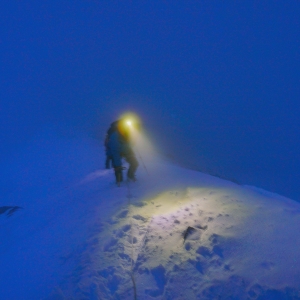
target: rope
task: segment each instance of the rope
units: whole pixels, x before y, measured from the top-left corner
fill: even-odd
[[[149,172],[147,168],[141,155],[139,150],[138,149],[137,147],[136,150],[141,161],[143,166],[146,171],[146,173],[150,176]]]
[[[131,245],[131,261],[130,276],[132,281],[134,294],[134,300],[137,300],[137,292],[135,279],[134,274],[134,256],[133,237],[133,232],[132,234],[133,226],[132,219],[130,211],[131,202],[132,196],[130,187],[129,182],[126,182],[128,194],[127,193],[128,202],[128,206],[130,218],[130,225]],[[140,152],[137,148],[136,150],[144,168],[149,177],[150,176],[149,172],[140,153]]]
[[[131,262],[130,275],[133,285],[134,296],[134,300],[137,300],[136,281],[135,283],[134,273],[133,268],[134,270],[134,256],[133,237],[133,232],[132,234],[133,227],[132,218],[130,213],[129,213],[130,217],[130,226],[131,244]],[[130,183],[126,182],[128,192],[127,196],[128,200],[128,206],[129,212],[130,212],[130,209],[132,196],[129,184]]]

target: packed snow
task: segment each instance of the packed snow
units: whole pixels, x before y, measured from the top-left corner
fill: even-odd
[[[186,169],[140,150],[138,157],[140,164],[137,174],[138,182],[125,182],[119,187],[115,185],[113,170],[98,169],[55,194],[32,202],[5,203],[5,199],[1,199],[0,216],[1,233],[0,300],[27,300],[40,299],[47,300],[146,299],[175,299],[300,299],[300,232],[300,203],[254,187],[244,186],[199,172]]]

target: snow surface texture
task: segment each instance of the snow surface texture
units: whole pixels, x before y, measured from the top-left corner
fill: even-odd
[[[97,170],[77,183],[56,195],[27,207],[22,203],[13,203],[24,208],[9,216],[0,215],[1,233],[1,256],[0,275],[1,299],[87,300],[106,299],[232,299],[300,299],[300,232],[300,204],[292,200],[251,187],[243,186],[201,173],[185,169],[152,157],[151,161],[146,159],[147,173],[141,164],[137,174],[138,182],[116,187],[112,170]]]

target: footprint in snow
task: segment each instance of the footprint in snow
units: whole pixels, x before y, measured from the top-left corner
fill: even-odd
[[[184,244],[186,240],[199,240],[201,235],[201,232],[195,228],[190,226],[188,226],[186,230],[183,233],[183,242]]]
[[[203,225],[197,224],[199,225],[195,225],[195,227],[202,230],[205,230],[209,227],[207,225],[201,226]],[[197,221],[196,219],[195,222]]]
[[[119,213],[116,217],[119,218],[125,218],[127,216],[128,212],[128,210],[123,210],[123,211]]]
[[[140,215],[134,215],[133,218],[137,220],[142,220],[140,221],[146,222],[147,220],[148,219]]]
[[[118,254],[120,258],[126,261],[131,262],[132,260],[130,256],[124,253],[120,253]]]
[[[121,229],[117,230],[115,230],[114,233],[116,237],[121,238],[124,236],[124,231]]]
[[[131,226],[130,224],[127,224],[123,226],[122,229],[125,233],[126,232],[130,230]]]
[[[162,295],[164,291],[165,285],[167,282],[166,276],[165,275],[166,271],[164,267],[161,265],[158,266],[154,268],[150,271],[156,283],[156,288],[154,289],[147,289],[145,290],[146,294],[150,295],[150,296],[155,298]]]
[[[221,236],[217,234],[213,234],[209,237],[209,241],[213,244],[218,244],[221,240]]]
[[[196,253],[197,253],[206,258],[211,258],[213,255],[208,247],[202,246],[201,246],[197,249]]]
[[[137,242],[137,238],[135,237],[134,237],[129,236],[128,238],[128,242],[134,244],[138,243]]]
[[[185,249],[188,251],[190,251],[191,247],[191,245],[188,241],[186,244],[185,242]]]
[[[207,268],[207,264],[204,261],[196,260],[189,259],[188,262],[192,264],[196,269],[199,273],[203,274],[205,273]]]
[[[225,257],[223,255],[223,250],[219,245],[215,245],[212,250],[213,253],[221,258]]]
[[[109,252],[113,250],[112,248],[117,244],[118,240],[114,238],[111,238],[104,246],[104,250],[105,252]]]

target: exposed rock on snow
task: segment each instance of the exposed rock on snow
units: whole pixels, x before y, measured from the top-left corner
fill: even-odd
[[[22,209],[22,207],[18,206],[4,206],[0,207],[0,215],[2,214],[6,214],[7,216],[11,216],[17,211],[20,209]]]

